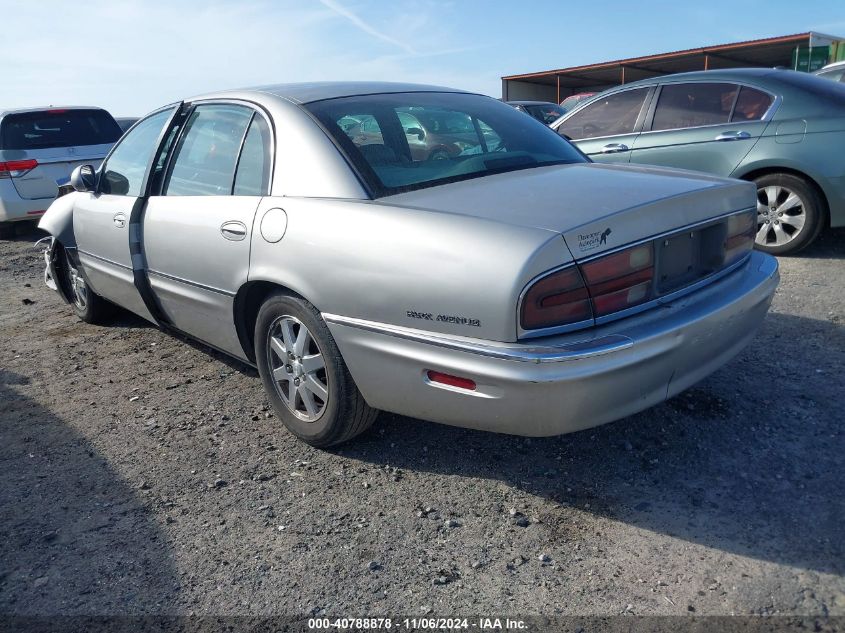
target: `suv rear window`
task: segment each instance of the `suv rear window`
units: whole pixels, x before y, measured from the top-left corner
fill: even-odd
[[[54,109],[12,114],[5,115],[0,123],[0,149],[33,150],[48,148],[93,145],[114,143],[122,134],[120,127],[108,112],[98,109]]]

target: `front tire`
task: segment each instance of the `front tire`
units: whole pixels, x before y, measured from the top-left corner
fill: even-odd
[[[112,305],[89,288],[86,281],[70,258],[66,249],[59,247],[59,280],[66,294],[70,299],[70,304],[77,316],[87,323],[96,324],[104,322],[112,311]]]
[[[804,179],[793,174],[775,173],[762,176],[753,180],[757,186],[758,204],[757,231],[755,238],[756,249],[775,255],[788,255],[795,254],[815,241],[822,229],[826,218],[824,201],[814,187]]]
[[[342,443],[364,432],[375,420],[377,411],[369,407],[355,384],[325,323],[317,310],[305,300],[282,293],[270,295],[259,311],[255,328],[255,359],[264,387],[277,415],[291,433],[312,446],[323,448]]]

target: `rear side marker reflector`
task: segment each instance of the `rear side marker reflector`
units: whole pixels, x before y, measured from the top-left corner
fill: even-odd
[[[45,213],[47,211],[45,210],[35,210],[31,211],[29,211],[28,210],[27,215],[40,215]]]
[[[473,391],[476,390],[476,383],[470,379],[456,376],[431,370],[428,370],[426,375],[429,381],[436,383],[450,386]]]

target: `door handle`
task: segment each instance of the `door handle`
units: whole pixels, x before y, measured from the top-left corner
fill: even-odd
[[[743,131],[727,131],[717,135],[715,138],[716,141],[725,141],[740,140],[749,139],[751,136],[749,132]]]
[[[238,221],[227,221],[221,225],[220,230],[224,238],[234,241],[239,241],[245,239],[247,232],[246,225]]]
[[[113,218],[113,222],[117,228],[124,228],[126,221],[126,217],[124,213],[116,213]]]
[[[616,153],[628,151],[630,149],[627,145],[620,143],[611,143],[606,145],[601,148],[601,153],[606,154]]]

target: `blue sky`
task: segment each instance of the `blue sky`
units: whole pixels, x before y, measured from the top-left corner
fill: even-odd
[[[500,76],[722,43],[814,30],[845,37],[845,2],[841,0],[762,0],[686,2],[623,2],[614,0],[569,2],[453,0],[87,0],[81,3],[64,0],[2,0],[0,108],[52,104],[100,105],[117,116],[141,115],[158,106],[197,93],[216,89],[294,81],[346,79],[411,81],[451,86],[501,96]]]

